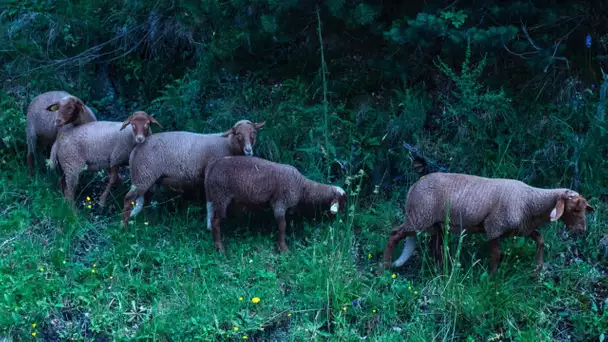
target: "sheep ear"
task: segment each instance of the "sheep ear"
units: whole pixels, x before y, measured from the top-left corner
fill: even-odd
[[[564,211],[564,200],[565,199],[561,198],[557,200],[557,202],[555,208],[551,211],[550,216],[550,221],[553,222],[558,220],[562,215]]]
[[[125,127],[131,123],[131,117],[130,117],[124,121],[120,129],[122,131]]]
[[[234,134],[234,128],[231,128],[225,132],[220,136],[222,137],[226,137],[230,135],[230,134]]]
[[[76,105],[79,109],[81,113],[84,113],[85,111],[85,106],[81,99],[75,98]]]
[[[47,111],[51,111],[53,112],[57,111],[59,107],[59,103],[57,102],[54,103],[50,105],[46,108]]]
[[[253,126],[257,129],[260,129],[261,128],[265,125],[265,121],[262,122],[253,124],[255,125]]]
[[[155,118],[151,117],[149,117],[151,123],[153,123],[159,126],[159,127],[163,128],[163,127]]]

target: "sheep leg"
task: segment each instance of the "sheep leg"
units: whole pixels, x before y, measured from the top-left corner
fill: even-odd
[[[286,212],[285,205],[281,203],[274,203],[273,206],[274,215],[277,222],[278,228],[277,243],[279,247],[280,252],[284,252],[288,249],[285,240],[286,225],[285,214]]]
[[[32,154],[31,152],[27,154],[27,160],[28,166],[29,176],[32,177],[34,173],[34,159],[33,152]]]
[[[78,184],[79,173],[69,172],[65,172],[64,176],[65,178],[65,185],[64,196],[66,200],[71,206],[74,213],[77,213],[77,210],[74,198],[75,196],[75,191]]]
[[[221,240],[220,222],[221,220],[217,212],[216,212],[213,219],[212,229],[212,233],[216,249],[221,253],[224,253],[224,249]]]
[[[542,270],[543,266],[544,240],[541,233],[537,231],[533,231],[528,237],[534,239],[536,243],[537,248],[536,251],[536,260],[538,268],[536,272],[540,272]]]
[[[62,193],[65,193],[66,184],[65,177],[63,174],[58,180],[57,185],[59,189],[60,189]]]
[[[286,223],[285,217],[283,216],[277,218],[278,226],[278,231],[277,242],[279,246],[279,250],[282,252],[287,251],[288,248],[285,241]]]
[[[100,197],[99,202],[100,207],[105,207],[106,202],[112,186],[115,184],[118,178],[117,170],[117,166],[112,166],[109,170],[110,177],[107,185]]]
[[[492,274],[496,273],[499,261],[500,261],[501,255],[500,247],[498,238],[496,238],[489,241],[491,250],[491,274]]]
[[[396,245],[402,240],[407,237],[412,237],[414,240],[417,232],[413,231],[409,231],[405,230],[405,225],[400,225],[402,226],[395,227],[391,232],[387,243],[385,248],[382,265],[385,269],[390,267],[390,263],[392,252]],[[409,255],[405,258],[405,259],[409,258]],[[408,249],[408,254],[409,254],[409,247]],[[412,240],[410,241],[416,241]]]
[[[437,233],[431,235],[429,245],[430,243],[430,249],[435,260],[440,269],[443,267],[443,256],[444,252],[443,248],[444,236],[443,231],[439,230]]]
[[[123,214],[122,218],[123,228],[126,228],[128,225],[128,220],[132,215],[133,209],[133,205],[134,205],[139,193],[137,189],[132,189],[134,190],[130,190],[125,196],[124,199],[123,210]]]
[[[36,137],[34,132],[30,125],[28,125],[26,133],[27,133],[27,148],[28,146],[27,160],[29,175],[31,177],[33,176],[34,172],[34,154],[36,150]]]

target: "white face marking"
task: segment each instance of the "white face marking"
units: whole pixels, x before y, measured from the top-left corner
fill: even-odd
[[[335,188],[339,194],[341,196],[345,194],[345,192],[341,187],[335,186]]]
[[[332,214],[336,214],[338,212],[339,208],[339,204],[340,203],[336,202],[331,205],[330,210]]]

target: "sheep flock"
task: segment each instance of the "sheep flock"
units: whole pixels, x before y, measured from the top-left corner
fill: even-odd
[[[124,122],[99,121],[90,109],[78,97],[62,91],[50,91],[36,96],[27,109],[26,133],[28,150],[27,161],[29,173],[33,174],[37,146],[50,148],[50,167],[62,174],[58,186],[75,213],[74,194],[81,172],[107,170],[111,178],[99,199],[100,206],[104,206],[114,184],[119,181],[118,169],[129,166],[131,187],[124,199],[122,222],[124,228],[149,203],[154,191],[160,187],[185,193],[204,192],[207,221],[200,224],[210,230],[217,250],[223,252],[219,222],[227,217],[230,203],[250,208],[269,207],[273,211],[278,230],[277,243],[279,251],[285,251],[286,214],[300,205],[312,205],[333,217],[347,205],[348,195],[341,187],[316,182],[304,176],[293,166],[270,161],[254,156],[256,136],[265,123],[241,120],[223,132],[199,133],[183,131],[152,132],[151,125],[163,126],[156,119],[140,110],[125,118]],[[504,237],[519,236],[530,238],[536,243],[536,264],[542,269],[544,241],[538,229],[552,222],[561,221],[575,236],[586,232],[586,214],[594,211],[585,198],[571,188],[543,189],[530,186],[518,180],[488,178],[464,174],[435,172],[422,177],[410,187],[406,200],[404,223],[393,228],[388,237],[380,269],[403,266],[415,251],[417,234],[423,231],[431,235],[430,250],[440,265],[443,259],[444,226],[448,226],[450,232],[484,233],[490,245],[492,272],[496,272],[501,255],[499,241]],[[393,250],[401,240],[405,240],[401,254],[395,262],[391,264]]]

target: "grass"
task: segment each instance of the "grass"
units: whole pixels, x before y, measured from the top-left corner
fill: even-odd
[[[32,183],[21,165],[11,164],[2,171],[0,205],[0,338],[17,341],[36,340],[244,340],[284,341],[321,340],[427,341],[433,340],[504,341],[600,340],[608,327],[606,262],[597,261],[597,242],[605,228],[601,206],[596,216],[589,216],[587,237],[577,241],[561,236],[556,224],[545,229],[547,271],[538,279],[533,276],[535,244],[524,239],[510,239],[502,243],[504,257],[497,275],[488,276],[489,250],[482,237],[453,236],[450,242],[450,256],[460,255],[454,267],[438,270],[427,255],[423,234],[417,255],[401,269],[377,274],[376,269],[398,206],[396,201],[377,198],[362,203],[353,195],[349,201],[350,209],[335,221],[311,220],[288,225],[288,253],[281,255],[276,251],[274,221],[262,214],[242,214],[224,223],[225,257],[215,251],[199,203],[191,203],[191,207],[172,212],[166,204],[148,210],[125,231],[120,228],[119,208],[104,212],[96,209],[94,187],[103,188],[103,180],[83,181],[81,216],[74,217],[56,187],[56,177],[49,172],[39,172]],[[129,184],[124,184],[113,192],[118,201]],[[90,210],[85,196],[92,197]]]

